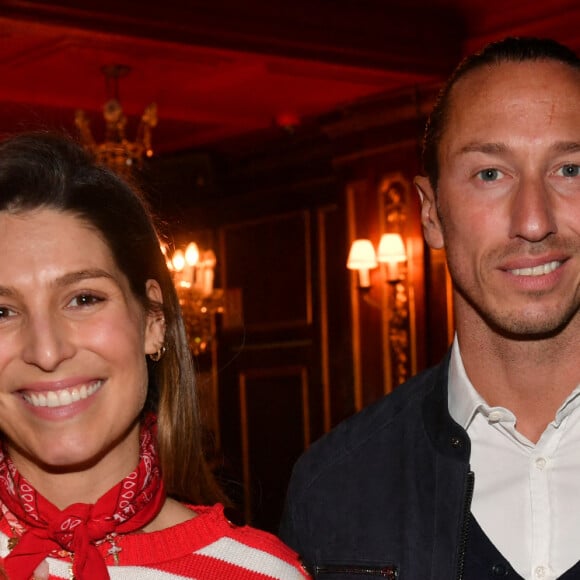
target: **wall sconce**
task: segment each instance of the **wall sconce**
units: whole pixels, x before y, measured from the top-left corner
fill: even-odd
[[[352,242],[347,262],[347,268],[353,270],[358,270],[359,276],[359,288],[364,289],[370,288],[370,274],[369,270],[377,267],[380,263],[385,264],[385,271],[386,281],[390,283],[395,283],[403,279],[404,276],[400,266],[407,261],[407,257],[405,247],[401,235],[396,233],[386,233],[381,236],[377,252],[369,239],[357,239]]]
[[[407,256],[404,244],[401,235],[397,233],[386,233],[381,236],[377,252],[377,261],[385,264],[386,278],[388,282],[396,282],[400,280],[404,277],[401,271],[400,264],[407,262]]]
[[[374,248],[371,241],[367,239],[356,239],[351,246],[347,262],[347,268],[353,270],[358,270],[359,278],[359,288],[364,289],[370,288],[370,269],[376,268],[378,264]]]
[[[215,338],[216,331],[215,314],[224,312],[224,290],[214,288],[214,276],[217,259],[212,249],[201,251],[195,242],[190,242],[185,249],[176,249],[170,256],[166,247],[161,247],[166,258],[167,266],[171,273],[182,310],[191,348],[194,354],[198,355],[207,351],[208,347]]]
[[[381,309],[386,330],[384,335],[388,343],[388,352],[385,372],[389,374],[387,392],[391,391],[392,385],[400,385],[409,377],[410,347],[409,297],[407,283],[407,271],[403,266],[407,261],[407,255],[402,237],[397,233],[386,233],[382,235],[376,252],[369,239],[357,239],[352,243],[347,262],[347,268],[359,271],[359,289],[364,291],[363,300],[375,308]],[[372,299],[369,294],[371,284],[369,270],[375,268],[380,265],[384,265],[383,271],[388,285],[384,301],[380,303]],[[385,311],[382,306],[387,306]]]

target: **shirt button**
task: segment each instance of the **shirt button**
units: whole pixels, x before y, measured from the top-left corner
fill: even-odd
[[[546,466],[547,462],[545,458],[541,457],[535,460],[535,464],[537,469],[539,470],[543,470]],[[541,568],[543,567],[538,567]]]
[[[500,563],[492,566],[492,575],[498,577],[505,576],[508,574],[508,570],[505,564]]]
[[[546,576],[546,568],[543,566],[537,566],[534,571],[534,574],[536,578],[545,578]]]
[[[495,410],[497,411],[492,411],[489,413],[488,420],[491,422],[498,422],[502,420],[504,416],[503,411],[499,411]]]

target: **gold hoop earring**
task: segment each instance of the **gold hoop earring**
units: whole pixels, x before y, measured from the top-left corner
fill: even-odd
[[[166,348],[163,344],[156,352],[148,355],[153,362],[158,362],[163,356],[166,352]]]

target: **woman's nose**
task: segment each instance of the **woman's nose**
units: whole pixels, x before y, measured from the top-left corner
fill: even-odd
[[[71,357],[74,353],[74,347],[71,339],[71,330],[67,321],[49,313],[29,314],[24,326],[22,339],[23,343],[22,350],[23,360],[27,363],[38,367],[47,372],[55,370],[61,362]]]

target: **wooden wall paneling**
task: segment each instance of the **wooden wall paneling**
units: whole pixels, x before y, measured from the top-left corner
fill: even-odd
[[[296,459],[310,443],[309,393],[308,370],[303,366],[262,369],[249,369],[240,374],[240,398],[242,455],[245,498],[245,520],[263,529],[276,530],[281,515],[286,488],[292,467]]]
[[[382,314],[384,369],[384,393],[388,394],[397,386],[405,381],[417,372],[417,311],[415,301],[415,286],[422,286],[423,280],[422,271],[417,271],[413,268],[417,263],[422,263],[422,255],[417,257],[417,251],[422,249],[422,244],[413,244],[413,238],[419,217],[414,211],[412,184],[400,171],[383,175],[377,187],[380,231],[386,233],[400,233],[405,243],[408,262],[400,265],[402,280],[389,283],[384,275],[382,287]],[[399,309],[395,311],[394,306],[398,301]]]
[[[426,312],[427,288],[427,278],[425,262],[428,256],[426,252],[426,245],[424,241],[420,216],[420,199],[414,188],[411,184],[409,204],[409,219],[407,227],[408,279],[409,298],[410,302],[410,327],[412,332],[411,353],[411,376],[426,368],[427,364],[426,353],[426,343],[432,339],[427,331]]]
[[[212,463],[217,459],[215,455],[221,448],[221,435],[219,409],[218,349],[218,336],[216,315],[212,315],[210,322],[212,333],[216,338],[212,340],[207,351],[194,357],[194,362],[196,369],[196,385],[200,408],[205,440],[204,444],[208,460]]]
[[[242,288],[244,320],[247,331],[266,331],[299,327],[312,324],[312,302],[310,216],[309,211],[297,211],[224,226],[220,230],[220,244],[222,255],[222,272],[224,287]]]
[[[319,213],[312,210],[299,210],[225,225],[220,228],[220,253],[225,286],[241,288],[245,327],[223,330],[220,342],[219,364],[220,416],[225,470],[229,481],[228,489],[248,522],[271,531],[276,531],[292,466],[311,440],[323,433],[323,383],[329,379],[328,366],[329,357],[328,322],[327,256],[319,254],[325,250],[329,227],[332,234],[337,230],[333,210],[330,206]]]
[[[381,370],[383,361],[381,307],[382,297],[382,284],[379,269],[371,270],[371,289],[362,292],[358,286],[358,272],[351,272],[350,293],[351,297],[353,381],[355,411],[359,411],[368,404],[381,396],[383,392],[383,375]],[[348,246],[357,238],[369,238],[376,245],[380,236],[376,218],[378,211],[375,190],[369,178],[349,182],[346,187]],[[346,261],[342,267],[346,268]]]
[[[419,171],[419,151],[424,119],[418,117],[411,122],[381,133],[383,142],[379,139],[359,140],[362,146],[334,160],[344,178],[346,194],[347,228],[349,242],[358,237],[369,238],[377,247],[382,233],[393,229],[394,224],[389,224],[389,216],[384,214],[386,205],[382,197],[390,179],[398,179],[404,182],[406,223],[398,225],[406,243],[407,253],[407,281],[405,289],[408,294],[408,352],[404,375],[408,377],[424,369],[426,365],[426,343],[431,339],[427,332],[426,315],[427,287],[425,273],[425,255],[420,216],[419,199],[411,181]],[[357,408],[368,405],[393,389],[396,385],[392,373],[393,367],[389,348],[388,295],[401,289],[401,283],[395,288],[385,283],[384,268],[380,267],[371,272],[371,289],[365,295],[356,289],[356,273],[352,273],[352,293],[353,359]]]
[[[318,283],[313,285],[318,299],[314,320],[319,335],[321,390],[323,413],[323,430],[327,431],[354,411],[354,400],[352,358],[352,329],[350,315],[350,272],[345,268],[348,252],[345,225],[345,211],[343,205],[333,204],[318,208],[316,212],[317,218],[318,261],[317,276]]]
[[[351,273],[351,305],[353,334],[352,349],[354,376],[355,410],[359,410],[383,396],[385,392],[385,369],[389,368],[385,362],[383,314],[386,306],[384,275],[379,268],[370,271],[371,281],[371,288],[362,292],[358,287],[357,272]],[[370,171],[367,177],[349,182],[346,187],[347,227],[350,244],[355,238],[368,238],[377,247],[382,232],[379,217],[380,208],[377,193],[377,181]]]
[[[354,404],[355,411],[360,411],[363,406],[363,400],[361,336],[360,299],[357,289],[358,281],[358,273],[355,271],[350,271],[350,304],[352,324],[352,333],[353,382]],[[346,190],[347,221],[348,237],[349,247],[357,237],[357,232],[355,215],[356,209],[357,185],[352,183],[347,185]]]
[[[325,433],[330,430],[332,422],[331,415],[331,394],[330,375],[329,352],[329,328],[327,264],[327,258],[329,249],[327,245],[326,230],[326,220],[328,212],[333,208],[318,208],[317,213],[318,287],[319,310],[320,362],[321,385],[322,389],[323,425]]]
[[[428,254],[429,264],[428,262],[429,274],[427,282],[429,299],[427,306],[427,316],[428,332],[431,338],[428,344],[427,356],[429,365],[436,364],[445,354],[453,339],[454,333],[453,300],[451,279],[446,264],[445,250],[436,250],[430,249]]]
[[[407,349],[403,343],[409,343],[409,329],[404,319],[397,317],[393,307],[398,291],[402,294],[407,294],[407,279],[394,283],[387,283],[385,266],[381,264],[381,317],[383,360],[383,376],[384,394],[389,394],[398,383],[398,378],[407,376]],[[377,196],[378,218],[380,233],[400,233],[404,240],[406,216],[406,203],[408,195],[408,188],[401,175],[397,173],[389,176],[384,176],[380,181],[377,188]],[[393,345],[392,336],[396,332],[399,337],[398,348]],[[397,359],[403,368],[397,369]],[[407,307],[408,303],[403,302],[403,306]]]

